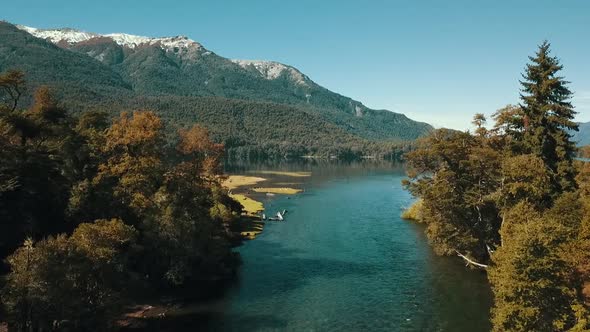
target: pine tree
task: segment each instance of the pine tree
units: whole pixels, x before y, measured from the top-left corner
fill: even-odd
[[[578,126],[573,120],[576,113],[570,101],[572,93],[567,87],[568,83],[565,79],[557,74],[564,68],[557,58],[550,55],[550,44],[546,41],[540,45],[536,55],[529,58],[531,63],[527,65],[522,81],[521,106],[524,117],[523,125],[524,132],[523,141],[525,149],[524,153],[532,153],[543,159],[546,165],[555,175],[552,180],[554,188],[553,192],[557,195],[561,192],[575,189],[575,169],[572,161],[575,154],[575,146],[568,131],[578,130]]]

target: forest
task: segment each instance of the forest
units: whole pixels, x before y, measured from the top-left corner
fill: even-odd
[[[438,254],[460,256],[470,267],[486,270],[495,300],[491,315],[493,331],[590,331],[588,307],[590,296],[590,163],[575,159],[577,151],[570,134],[578,125],[573,120],[576,113],[571,103],[572,93],[565,78],[559,75],[563,68],[557,57],[551,55],[550,43],[544,42],[526,66],[521,83],[521,100],[519,105],[509,105],[493,114],[494,125],[488,128],[484,114],[476,114],[473,119],[474,133],[440,129],[420,141],[416,150],[407,154],[409,179],[404,184],[418,200],[405,216],[426,223],[428,240]]]
[[[0,255],[4,263],[0,271],[0,316],[13,331],[69,330],[76,331],[111,330],[125,305],[137,297],[192,289],[197,296],[209,287],[233,278],[241,259],[231,248],[240,239],[230,228],[241,213],[242,206],[230,198],[221,187],[224,146],[211,141],[207,129],[197,125],[180,128],[173,133],[153,111],[123,112],[113,118],[100,111],[85,112],[75,116],[63,107],[48,87],[37,87],[31,107],[22,110],[19,101],[26,92],[25,74],[17,71],[8,71],[0,75]]]
[[[229,159],[246,160],[268,160],[297,159],[303,156],[312,156],[320,158],[337,158],[343,160],[358,160],[367,155],[386,160],[400,160],[402,154],[412,148],[412,141],[396,140],[369,140],[348,132],[336,125],[325,120],[312,112],[306,112],[292,106],[256,101],[239,100],[216,97],[143,96],[127,99],[123,99],[116,103],[99,104],[98,109],[108,109],[112,112],[117,113],[129,109],[152,109],[168,123],[170,128],[180,127],[188,123],[198,123],[208,129],[214,142],[224,143],[226,155]],[[71,105],[76,109],[84,109],[90,107],[82,105]]]

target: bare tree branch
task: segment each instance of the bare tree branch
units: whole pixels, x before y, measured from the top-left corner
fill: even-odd
[[[462,254],[458,251],[456,250],[457,255],[463,259],[467,262],[467,265],[473,265],[484,269],[488,268],[488,265],[482,264],[475,261]]]

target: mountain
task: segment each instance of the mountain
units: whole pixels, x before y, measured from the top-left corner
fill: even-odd
[[[58,29],[46,30],[14,25],[0,21],[0,72],[15,67],[26,72],[29,82],[54,86],[68,106],[78,110],[101,108],[117,109],[139,105],[158,110],[166,119],[192,118],[219,132],[225,132],[195,116],[200,110],[186,108],[184,103],[201,107],[207,106],[197,100],[206,97],[208,102],[218,105],[210,107],[229,111],[228,107],[244,106],[248,109],[271,108],[284,110],[285,104],[293,115],[288,123],[278,123],[280,111],[247,113],[259,123],[268,123],[284,127],[288,125],[302,129],[313,122],[319,132],[328,127],[334,135],[356,140],[363,146],[376,141],[398,142],[412,140],[432,130],[428,124],[413,121],[402,114],[381,110],[369,109],[359,102],[331,91],[317,84],[294,67],[270,61],[231,60],[218,55],[185,36],[154,38],[122,34],[109,34],[103,35],[71,29]],[[236,128],[232,135],[242,136],[244,128]],[[228,141],[231,137],[220,134],[221,139]],[[231,102],[237,98],[245,102]]]
[[[579,123],[579,130],[578,132],[574,132],[572,133],[573,137],[572,136],[573,141],[575,141],[578,146],[581,146],[590,145],[590,122],[585,122],[587,123]]]

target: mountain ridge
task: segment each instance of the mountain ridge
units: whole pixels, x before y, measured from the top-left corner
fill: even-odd
[[[569,132],[572,136],[572,140],[576,143],[577,146],[583,146],[590,145],[590,122],[582,122],[578,123],[579,127],[578,131]]]
[[[182,35],[162,37],[150,37],[121,33],[100,34],[71,28],[42,29],[21,25],[14,25],[18,28],[29,33],[34,36],[43,39],[47,39],[56,44],[64,41],[68,43],[73,44],[90,40],[94,38],[98,38],[103,37],[110,38],[118,44],[124,46],[131,48],[135,48],[143,44],[154,44],[159,43],[167,48],[180,47],[189,47],[190,44],[200,48],[203,46],[188,37]]]
[[[331,91],[319,85],[306,75],[294,67],[273,61],[240,60],[224,58],[185,36],[155,38],[121,34],[103,35],[71,29],[39,29],[14,25],[5,22],[0,24],[0,71],[14,68],[23,69],[35,84],[57,87],[67,104],[79,111],[100,106],[119,110],[119,105],[134,105],[133,100],[149,100],[155,104],[156,97],[173,96],[175,108],[179,106],[182,98],[217,97],[244,100],[255,104],[247,106],[242,103],[223,102],[219,99],[208,99],[214,103],[222,103],[228,107],[260,107],[259,101],[286,105],[299,116],[291,117],[289,121],[311,121],[302,111],[322,120],[313,126],[326,126],[343,131],[343,138],[350,134],[362,140],[391,142],[412,141],[433,129],[430,125],[409,119],[405,115],[384,110],[369,109],[360,102]],[[172,119],[195,117],[175,114],[177,110],[166,104],[158,103],[160,114]],[[261,112],[257,121],[276,123],[278,116],[266,111]],[[199,110],[190,110],[184,107],[182,112],[198,114]],[[302,129],[306,123],[290,123]],[[195,104],[195,100],[187,99],[187,104]],[[255,112],[248,112],[249,116],[257,116]],[[200,108],[205,106],[201,103],[196,103]],[[270,133],[263,134],[269,137],[274,136]],[[151,105],[141,104],[149,109]]]

